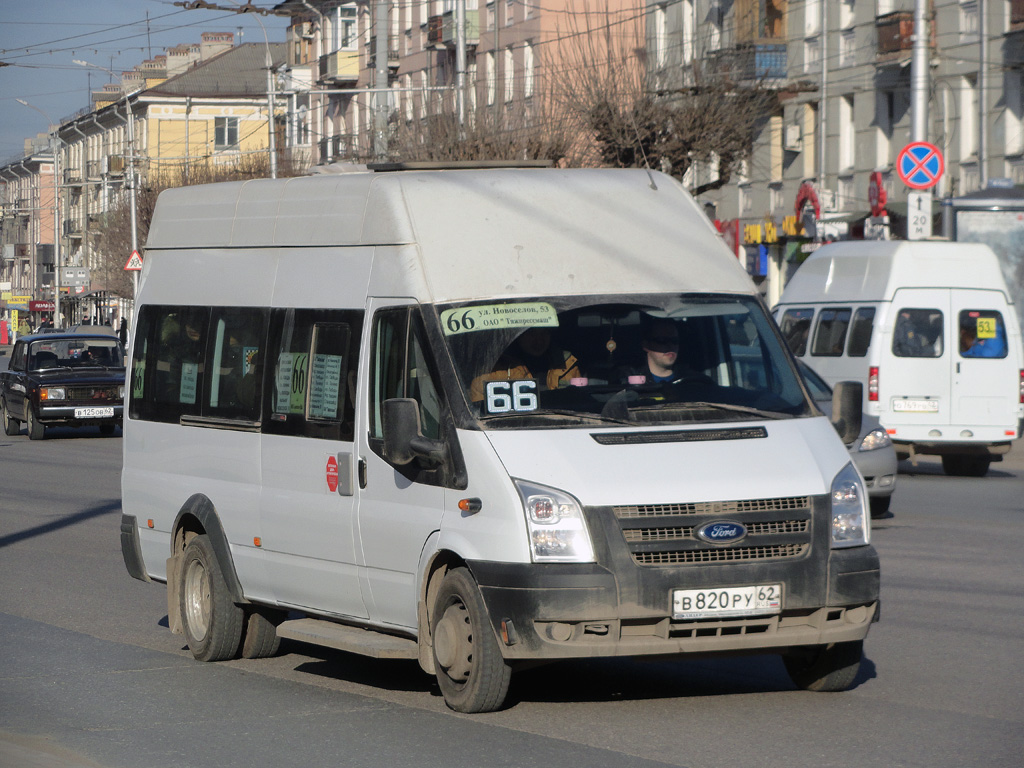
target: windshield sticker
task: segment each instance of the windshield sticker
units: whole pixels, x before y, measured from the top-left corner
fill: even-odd
[[[179,392],[179,403],[195,405],[196,401],[199,373],[199,367],[197,363],[182,363],[181,372],[181,378]]]
[[[486,384],[485,393],[485,409],[488,414],[499,414],[517,412],[527,412],[537,410],[539,403],[537,393],[537,382],[533,380],[517,380],[513,381],[491,381]]]
[[[481,305],[445,310],[440,316],[445,335],[453,335],[466,332],[521,327],[558,327],[557,315],[553,306],[545,302],[520,303]]]
[[[312,374],[310,384],[310,418],[336,419],[338,415],[338,403],[342,364],[342,357],[337,355],[315,354],[313,358]]]
[[[997,337],[996,324],[996,319],[993,317],[978,317],[976,323],[976,337],[979,339],[993,339]]]

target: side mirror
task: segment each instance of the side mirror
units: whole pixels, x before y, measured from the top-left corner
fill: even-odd
[[[862,426],[862,408],[863,386],[861,382],[853,381],[838,382],[833,390],[832,405],[832,423],[844,444],[852,443],[860,434]]]
[[[418,402],[410,398],[391,398],[383,402],[383,415],[384,458],[391,463],[399,466],[408,464],[418,457],[433,465],[443,463],[447,455],[445,443],[422,436]]]

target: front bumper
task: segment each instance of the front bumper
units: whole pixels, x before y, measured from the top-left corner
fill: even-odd
[[[39,422],[47,425],[68,424],[81,425],[111,423],[121,423],[123,416],[123,403],[103,403],[99,404],[55,405],[49,404],[37,406],[36,412]],[[109,408],[113,407],[113,414],[109,416],[101,416],[91,415],[77,416],[76,411],[85,408]]]
[[[740,562],[724,556],[711,561],[647,565],[637,564],[634,554],[646,551],[643,545],[628,546],[609,509],[587,509],[597,560],[596,564],[516,564],[470,561],[468,566],[478,583],[503,654],[508,660],[757,652],[864,639],[879,613],[879,559],[872,546],[833,550],[829,544],[829,531],[821,513],[827,500],[818,498],[808,512],[807,550],[795,557]],[[692,621],[672,619],[672,594],[675,589],[736,587],[776,583],[783,586],[782,612],[776,615]]]

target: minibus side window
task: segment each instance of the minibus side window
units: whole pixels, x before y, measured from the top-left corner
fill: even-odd
[[[158,422],[177,423],[182,415],[199,415],[203,401],[205,348],[210,312],[209,308],[171,306],[147,306],[142,308],[133,347],[134,371],[129,410],[131,417]]]
[[[262,390],[263,364],[261,358],[261,349],[265,342],[268,312],[264,309],[246,308],[214,308],[211,326],[212,342],[209,372],[210,379],[208,396],[203,411],[204,416],[238,418],[254,421],[258,420]]]
[[[959,314],[959,351],[961,356],[967,358],[983,358],[998,359],[1005,358],[1008,353],[1005,326],[1000,312],[992,310],[962,310]]]
[[[895,356],[917,358],[936,358],[942,355],[944,346],[943,333],[943,312],[938,309],[902,308],[897,314],[894,327],[892,348]]]
[[[354,401],[359,339],[362,325],[362,312],[347,310],[277,309],[272,311],[267,351],[266,392],[263,425],[263,432],[270,434],[291,435],[351,442],[354,438]]]
[[[848,357],[865,357],[870,346],[875,312],[875,307],[860,307],[855,311],[850,328],[850,336],[847,349]]]
[[[793,354],[798,357],[805,355],[810,327],[814,312],[812,308],[786,310],[782,317],[780,328],[784,338]]]
[[[851,314],[851,308],[828,308],[820,311],[814,337],[811,354],[815,356],[841,356],[845,345],[846,335],[849,326]]]

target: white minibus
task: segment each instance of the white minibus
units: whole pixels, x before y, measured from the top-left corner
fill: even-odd
[[[768,653],[781,656],[796,686],[841,691],[855,682],[868,629],[879,611],[879,571],[863,482],[841,440],[860,431],[859,385],[838,386],[832,423],[815,407],[756,289],[690,195],[673,178],[646,171],[515,168],[420,170],[386,166],[359,171],[176,189],[162,193],[150,228],[135,317],[124,436],[122,551],[132,577],[167,584],[169,625],[201,661],[269,656],[285,638],[380,658],[416,658],[454,710],[477,713],[501,707],[516,666],[590,657]]]
[[[791,350],[830,383],[849,380],[863,383],[865,412],[877,417],[889,434],[901,459],[920,454],[940,455],[947,475],[981,476],[1010,449],[1011,441],[1020,437],[1024,415],[1024,363],[1018,319],[994,253],[985,244],[936,241],[843,241],[819,247],[797,270],[773,311]]]

